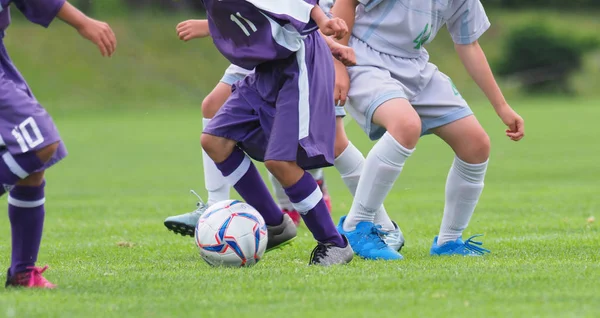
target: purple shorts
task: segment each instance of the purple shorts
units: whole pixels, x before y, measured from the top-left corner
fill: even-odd
[[[307,36],[301,49],[289,58],[259,65],[254,72],[233,85],[231,96],[205,128],[204,133],[238,141],[238,146],[254,159],[260,161],[274,160],[281,161],[294,161],[303,169],[314,169],[333,165],[335,134],[335,111],[333,106],[334,71],[332,57],[329,49],[319,33],[315,32]]]
[[[62,142],[58,131],[51,117],[35,98],[25,80],[13,64],[9,57],[3,42],[0,42],[0,154],[7,151],[14,155],[38,150],[59,141],[59,149],[41,170],[45,170],[65,157],[67,153],[65,146]]]

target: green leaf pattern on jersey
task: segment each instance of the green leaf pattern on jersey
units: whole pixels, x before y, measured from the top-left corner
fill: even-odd
[[[462,97],[456,86],[453,82],[451,78],[448,77],[448,81],[450,82],[453,92],[455,96],[460,96]]]
[[[421,49],[426,42],[430,39],[432,32],[432,28],[431,30],[430,26],[428,22],[425,27],[421,33],[413,40],[413,43],[415,43],[415,45],[414,49]]]

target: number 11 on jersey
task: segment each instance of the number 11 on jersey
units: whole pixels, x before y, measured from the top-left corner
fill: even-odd
[[[257,29],[255,25],[250,21],[244,17],[238,12],[235,15],[233,14],[230,15],[230,19],[243,31],[246,36],[250,36],[251,33],[241,20],[243,20],[248,26],[253,33],[257,31]]]

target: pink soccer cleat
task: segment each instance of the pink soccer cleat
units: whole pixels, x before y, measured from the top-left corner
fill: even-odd
[[[57,286],[51,283],[41,275],[49,268],[46,266],[42,268],[34,267],[28,267],[27,271],[14,274],[15,275],[7,275],[7,279],[5,287],[15,287],[36,288],[53,289],[57,287]]]
[[[300,213],[295,210],[292,210],[282,209],[282,212],[290,217],[295,225],[298,226],[300,223],[302,219]]]

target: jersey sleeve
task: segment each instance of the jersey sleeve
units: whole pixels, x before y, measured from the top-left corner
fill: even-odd
[[[316,0],[246,0],[264,13],[281,21],[287,22],[293,26],[298,32],[302,32],[311,20],[311,12],[315,6],[320,1]]]
[[[490,23],[483,7],[483,6],[479,0],[461,0],[459,1],[454,1],[453,5],[451,9],[453,13],[447,21],[447,26],[454,43],[463,45],[470,44],[478,40],[481,35],[490,27]]]
[[[383,2],[385,0],[358,0],[359,4],[363,5],[365,9],[366,13],[367,12],[371,10]]]
[[[12,2],[23,14],[28,20],[32,22],[40,25],[47,28],[54,19],[64,4],[66,0],[13,0]]]

